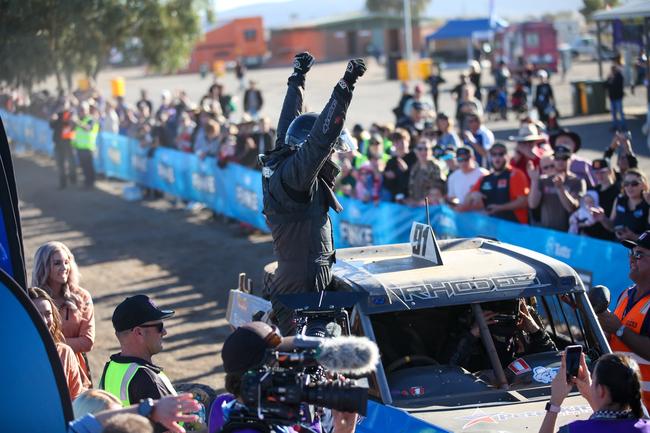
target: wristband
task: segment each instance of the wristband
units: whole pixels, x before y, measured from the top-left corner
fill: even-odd
[[[561,406],[557,406],[553,404],[550,401],[546,403],[545,410],[548,412],[555,413],[559,413],[562,409],[562,407]]]
[[[153,399],[152,398],[148,398],[140,401],[139,405],[137,410],[139,415],[144,417],[148,419],[151,419],[151,415],[153,414],[155,403]]]

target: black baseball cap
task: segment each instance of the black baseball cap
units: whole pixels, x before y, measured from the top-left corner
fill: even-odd
[[[566,158],[567,159],[571,157],[572,153],[570,149],[564,146],[560,145],[554,147],[554,157]]]
[[[247,323],[239,327],[231,334],[226,339],[222,347],[221,355],[225,373],[243,373],[250,369],[258,366],[263,362],[267,349],[289,347],[292,345],[293,337],[281,337],[277,329],[263,322],[256,321]]]
[[[456,151],[456,157],[473,157],[473,151],[471,148],[467,147],[459,147]]]
[[[593,169],[598,170],[609,168],[609,163],[607,159],[597,159],[593,160],[592,165]]]
[[[166,319],[173,316],[176,312],[173,310],[161,310],[147,295],[137,295],[127,298],[116,307],[112,316],[112,321],[115,331],[119,332],[134,328],[147,322]]]
[[[650,230],[649,230],[642,233],[636,241],[629,240],[625,240],[621,242],[622,245],[632,250],[634,247],[641,247],[646,249],[650,249]]]
[[[502,142],[496,141],[498,142],[494,142],[494,143],[489,149],[489,151],[500,148],[506,151],[508,150],[506,145]]]

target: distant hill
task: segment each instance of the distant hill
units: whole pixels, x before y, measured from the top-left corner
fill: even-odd
[[[326,17],[334,15],[364,10],[365,0],[328,0],[324,1],[304,0],[289,0],[285,2],[249,5],[219,13],[216,18],[220,21],[240,17],[258,15],[263,16],[266,28],[281,27],[292,23]],[[503,18],[512,19],[519,19],[532,16],[540,16],[547,13],[580,9],[583,0],[547,0],[541,1],[523,0],[494,0],[497,15]],[[488,16],[489,10],[489,0],[432,0],[427,10],[426,15],[432,18],[447,18]]]

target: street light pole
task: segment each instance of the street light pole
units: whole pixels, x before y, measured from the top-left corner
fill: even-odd
[[[412,72],[412,55],[413,51],[412,32],[411,9],[410,0],[403,0],[404,18],[405,45],[406,55],[405,57],[407,61],[409,81],[414,78]]]

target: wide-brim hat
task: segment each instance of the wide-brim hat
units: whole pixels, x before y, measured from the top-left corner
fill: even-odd
[[[519,131],[518,135],[514,136],[510,136],[507,138],[511,141],[521,142],[534,141],[546,140],[546,136],[540,134],[539,131],[535,125],[531,123],[529,123],[522,126]]]
[[[572,139],[575,144],[574,151],[572,152],[576,153],[581,147],[581,140],[580,136],[576,133],[567,129],[560,129],[557,133],[553,134],[549,139],[551,147],[553,148],[555,147],[555,143],[558,137],[563,136],[567,136]]]

